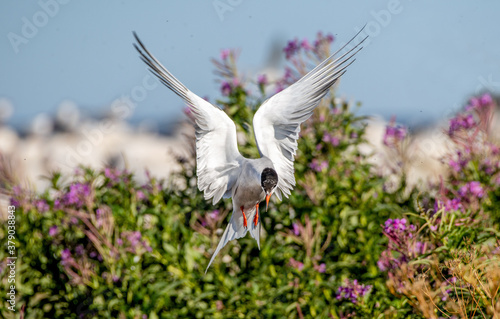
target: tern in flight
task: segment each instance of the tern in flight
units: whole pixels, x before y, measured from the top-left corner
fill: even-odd
[[[259,204],[265,199],[267,208],[270,198],[273,193],[281,200],[283,195],[287,198],[295,184],[293,163],[300,131],[300,125],[312,115],[313,111],[335,82],[343,75],[347,68],[354,60],[354,55],[361,50],[365,38],[355,41],[361,30],[344,46],[322,62],[292,85],[264,101],[253,117],[253,128],[257,146],[261,157],[257,159],[244,158],[238,151],[236,128],[234,123],[223,110],[194,94],[168,71],[147,49],[135,33],[135,47],[150,70],[161,82],[185,101],[195,118],[196,140],[196,155],[198,186],[199,190],[204,192],[205,199],[213,198],[214,205],[222,198],[232,198],[233,210],[229,223],[207,267],[206,272],[221,249],[231,240],[242,238],[249,232],[256,241],[260,250],[260,223]],[[344,53],[340,52],[350,44],[351,48]]]

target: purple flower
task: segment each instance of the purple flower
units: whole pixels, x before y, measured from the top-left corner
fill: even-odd
[[[457,117],[451,119],[450,122],[448,134],[452,137],[457,131],[462,130],[467,130],[474,127],[476,123],[472,114],[470,114],[464,115],[460,114],[456,116]]]
[[[118,170],[119,169],[105,168],[104,175],[114,183],[116,183],[120,182],[121,178],[125,183],[127,181],[127,177],[125,175],[127,174],[127,170],[126,169],[122,171]]]
[[[73,261],[70,250],[67,248],[65,248],[61,253],[61,263],[64,265]]]
[[[283,50],[285,52],[286,58],[287,59],[289,59],[294,55],[299,52],[300,48],[301,48],[299,44],[297,39],[291,41],[289,41],[287,45]]]
[[[220,57],[222,60],[226,60],[229,56],[230,54],[230,50],[228,49],[223,49],[222,51],[221,49]]]
[[[144,248],[144,249],[149,252],[153,250],[152,249],[146,241],[142,239],[142,235],[140,231],[128,231],[121,233],[120,237],[122,238],[126,238],[128,242],[128,246],[127,250],[133,253],[137,253],[140,248]],[[124,242],[122,240],[118,239],[117,244],[121,246]]]
[[[329,34],[328,34],[325,36],[324,37],[322,32],[318,32],[317,35],[316,39],[314,42],[314,49],[313,49],[315,53],[319,53],[319,50],[321,46],[331,44],[334,40],[334,39],[333,35]]]
[[[469,161],[467,158],[463,157],[462,153],[459,150],[457,153],[457,160],[451,159],[450,158],[449,165],[455,172],[458,172],[464,169],[467,165]]]
[[[340,286],[337,291],[337,300],[346,299],[355,304],[372,289],[372,285],[367,285],[359,284],[357,280],[350,281],[346,279],[344,285]]]
[[[488,106],[493,103],[493,99],[489,93],[486,93],[480,97],[474,97],[469,100],[469,103],[466,107],[466,111],[470,111],[476,109],[478,109],[485,106]]]
[[[385,271],[389,269],[394,268],[393,265],[393,261],[395,260],[392,255],[390,251],[391,250],[384,250],[381,255],[378,261],[377,260],[377,265],[381,271]]]
[[[231,86],[228,82],[224,81],[223,81],[220,88],[222,95],[227,96],[229,96],[230,95],[232,91],[232,87]]]
[[[268,83],[267,76],[264,74],[260,75],[259,75],[257,80],[259,85],[263,86],[267,84]]]
[[[335,137],[328,133],[325,133],[322,139],[324,142],[332,144],[334,146],[338,146],[340,142],[339,138]]]
[[[408,224],[406,219],[404,218],[402,219],[389,219],[385,222],[383,232],[389,239],[392,243],[389,244],[400,246],[406,246],[410,239],[414,238],[416,229],[415,225]]]
[[[307,51],[308,51],[312,49],[312,46],[310,45],[308,40],[307,39],[303,39],[300,44],[303,49]]]
[[[75,184],[70,185],[68,193],[64,194],[62,201],[61,200],[58,204],[59,207],[61,202],[65,205],[73,205],[79,208],[84,205],[84,199],[90,195],[90,186],[87,184],[77,183],[73,183]]]
[[[314,265],[314,269],[320,273],[325,273],[326,271],[326,264],[324,263],[319,264],[321,265]]]
[[[58,232],[58,227],[55,225],[49,228],[49,235],[50,237],[54,237]]]
[[[390,123],[386,126],[386,129],[384,134],[383,141],[384,145],[388,146],[392,146],[404,140],[407,134],[406,128],[402,126],[395,126],[394,121],[396,120],[393,118]]]
[[[483,189],[478,181],[471,181],[465,185],[460,188],[458,192],[461,197],[467,197],[471,195],[475,197],[482,198],[485,194],[484,190]]]
[[[219,210],[215,210],[213,211],[209,214],[210,218],[214,219],[214,220],[218,219],[219,215],[220,215],[220,211]]]
[[[297,223],[293,223],[292,226],[293,228],[293,232],[295,236],[299,236],[300,234],[300,228],[298,224]]]
[[[140,191],[137,191],[136,195],[138,200],[144,200],[146,197],[144,193],[145,192],[138,190]]]
[[[291,266],[299,271],[303,271],[302,270],[304,266],[304,264],[303,263],[298,261],[293,258],[291,258],[290,257],[289,262]]]
[[[452,199],[436,200],[434,207],[434,211],[436,212],[440,210],[442,208],[444,208],[444,211],[448,212],[449,211],[456,211],[462,208],[462,204],[460,199],[459,198],[456,198]]]
[[[85,251],[83,245],[79,244],[81,245],[78,245],[75,249],[76,254],[81,256],[83,255]]]
[[[47,212],[49,209],[50,208],[46,201],[42,199],[40,199],[35,201],[35,206],[38,212],[41,213]]]
[[[309,165],[309,167],[317,172],[319,172],[323,171],[323,170],[328,168],[328,163],[327,161],[323,161],[319,162],[317,159],[313,159]]]

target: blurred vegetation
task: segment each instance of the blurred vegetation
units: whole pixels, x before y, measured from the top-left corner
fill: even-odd
[[[449,134],[456,143],[456,152],[449,155],[451,175],[433,188],[409,189],[401,172],[397,184],[388,187],[387,181],[367,159],[370,155],[360,150],[365,143],[365,120],[354,115],[348,102],[335,97],[333,89],[302,128],[295,165],[296,186],[289,199],[272,202],[268,211],[261,210],[263,221],[261,251],[250,236],[227,244],[205,276],[204,270],[232,211],[230,199],[224,200],[213,206],[196,187],[194,155],[177,159],[184,169],[165,180],[151,177],[145,185],[137,185],[131,173],[110,168],[96,171],[83,167],[72,176],[52,175],[52,188],[39,195],[12,185],[11,204],[16,206],[19,260],[17,266],[18,316],[22,304],[24,318],[386,318],[461,317],[498,318],[500,311],[498,292],[500,267],[499,256],[499,159],[498,145],[489,139],[487,129],[481,127],[481,114],[470,111],[476,121],[474,128],[463,126]],[[235,51],[225,50],[220,60],[215,60],[223,96],[217,101],[237,124],[241,153],[246,156],[258,157],[251,125],[253,115],[268,94],[281,90],[305,72],[302,66],[326,57],[333,37],[319,34],[314,44],[291,41],[285,50],[289,63],[282,79],[272,82],[261,76],[254,82],[242,79],[237,72]],[[383,146],[397,151],[407,137],[401,128],[387,127]],[[480,139],[483,148],[465,150],[468,144],[459,142],[458,137]],[[2,285],[7,288],[6,250],[0,250]],[[467,155],[467,161],[459,171],[453,170],[458,151]],[[0,312],[5,319],[11,314],[2,301]],[[6,227],[0,229],[0,238],[6,240]],[[490,162],[485,169],[486,155]]]

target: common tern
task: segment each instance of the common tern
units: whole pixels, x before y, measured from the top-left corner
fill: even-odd
[[[267,208],[270,198],[274,192],[281,201],[282,195],[288,197],[295,184],[293,163],[300,131],[300,125],[312,115],[313,111],[332,86],[345,72],[347,67],[354,62],[354,55],[361,50],[366,37],[356,41],[360,31],[345,45],[292,85],[264,101],[253,117],[253,128],[257,146],[261,157],[257,159],[244,158],[238,151],[236,129],[235,124],[223,110],[194,94],[168,71],[146,48],[134,31],[134,35],[137,42],[134,46],[149,69],[163,84],[184,100],[194,116],[196,136],[196,155],[198,186],[199,190],[204,192],[205,199],[211,199],[214,205],[222,198],[232,198],[233,210],[230,220],[207,266],[205,273],[221,249],[231,240],[242,238],[249,232],[256,241],[260,250],[260,238],[261,216],[259,212],[259,204],[265,199]]]

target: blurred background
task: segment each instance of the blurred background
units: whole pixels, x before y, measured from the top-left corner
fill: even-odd
[[[328,2],[217,0],[200,2],[188,1],[150,1],[146,3],[115,1],[99,1],[42,0],[29,2],[1,2],[0,27],[4,35],[0,43],[0,152],[2,169],[24,184],[40,190],[46,185],[41,176],[53,170],[71,171],[79,163],[100,167],[105,164],[140,171],[149,168],[152,173],[164,176],[174,169],[172,159],[183,146],[182,133],[185,128],[182,101],[152,77],[132,46],[134,30],[149,49],[174,75],[194,92],[213,101],[220,96],[220,83],[215,82],[211,58],[218,58],[222,49],[237,47],[240,51],[239,66],[244,77],[255,79],[257,74],[267,74],[271,80],[280,77],[285,63],[283,49],[289,40],[306,38],[313,42],[317,32],[331,33],[335,38],[332,49],[338,48],[366,24],[364,34],[370,35],[369,41],[338,87],[338,97],[362,104],[358,114],[374,116],[382,123],[394,115],[413,132],[425,132],[422,146],[430,152],[441,149],[440,124],[465,105],[470,97],[488,91],[496,95],[500,90],[499,3],[493,0],[480,2],[456,1],[452,5],[447,2],[379,0],[360,3],[335,1]],[[381,141],[383,124],[374,125],[372,139]]]

